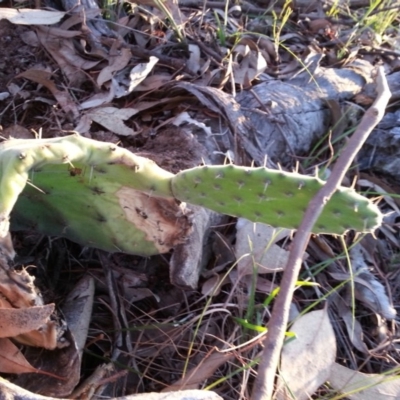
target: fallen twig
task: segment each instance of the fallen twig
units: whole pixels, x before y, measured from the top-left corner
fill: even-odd
[[[273,393],[275,376],[288,322],[289,309],[293,295],[293,291],[300,269],[303,255],[310,237],[310,232],[327,202],[339,186],[356,155],[369,135],[382,118],[391,95],[382,67],[380,67],[376,78],[377,90],[377,96],[375,102],[365,113],[358,127],[339,157],[327,182],[311,201],[308,206],[301,224],[297,232],[293,242],[286,268],[284,271],[279,294],[278,294],[268,326],[268,333],[264,341],[264,349],[258,371],[258,376],[253,389],[252,400],[270,400]]]

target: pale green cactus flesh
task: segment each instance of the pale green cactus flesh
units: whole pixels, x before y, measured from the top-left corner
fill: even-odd
[[[63,236],[82,244],[110,251],[121,251],[133,254],[148,255],[166,252],[185,240],[191,229],[191,217],[183,202],[203,206],[218,212],[284,228],[296,229],[299,225],[309,202],[325,182],[317,178],[263,168],[249,168],[230,165],[198,167],[174,175],[162,169],[149,159],[137,156],[126,150],[109,143],[100,142],[74,135],[62,138],[35,140],[10,140],[0,145],[0,236],[4,237],[8,230],[8,220],[12,210],[13,226],[36,229],[46,234]],[[381,214],[376,205],[351,189],[341,187],[328,203],[314,228],[315,233],[344,234],[349,228],[362,232],[372,232],[381,222]]]
[[[123,176],[127,174],[127,169],[120,165],[101,165],[90,169],[74,162],[74,171],[79,170],[81,174],[77,175],[65,165],[46,166],[33,174],[32,181],[35,187],[28,185],[20,196],[12,216],[13,227],[31,228],[52,235],[66,237],[81,244],[113,252],[118,251],[145,256],[167,252],[175,246],[185,240],[190,230],[190,219],[184,208],[173,199],[168,199],[152,196],[132,188],[132,183],[124,182]],[[136,173],[129,171],[130,176]]]
[[[155,163],[109,143],[101,143],[74,135],[69,137],[45,140],[7,141],[0,149],[1,175],[0,209],[3,225],[7,225],[8,217],[20,193],[25,189],[19,198],[11,218],[17,227],[33,228],[47,234],[63,236],[80,243],[110,251],[122,251],[134,254],[149,255],[167,252],[176,245],[184,241],[191,229],[190,217],[183,206],[173,199],[170,189],[170,180],[173,175],[158,167]],[[29,177],[29,184],[25,186]]]
[[[172,186],[175,197],[182,201],[206,207],[218,212],[238,217],[243,217],[252,221],[290,229],[298,229],[309,202],[322,186],[324,182],[318,178],[264,168],[252,168],[229,165],[224,166],[203,166],[180,172],[172,179]],[[343,187],[337,191],[326,205],[320,217],[314,227],[313,233],[321,233],[342,234],[348,230],[353,229],[360,232],[369,232],[374,230],[381,222],[382,217],[378,207],[366,198],[356,193],[353,189]]]

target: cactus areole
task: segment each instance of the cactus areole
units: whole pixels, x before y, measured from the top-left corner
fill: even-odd
[[[137,156],[127,150],[110,143],[99,142],[76,135],[61,138],[32,140],[10,140],[0,144],[0,235],[4,237],[8,231],[10,214],[13,227],[35,229],[46,234],[62,236],[84,245],[100,248],[111,252],[119,251],[146,256],[166,252],[185,241],[192,229],[191,214],[185,203],[203,206],[218,212],[280,227],[294,229],[298,227],[308,203],[325,182],[317,178],[263,168],[240,167],[232,165],[198,167],[183,171],[175,175],[162,169],[149,159]],[[315,233],[342,234],[351,229],[363,232],[373,231],[381,222],[382,216],[376,205],[350,188],[339,189],[328,203],[314,228]]]

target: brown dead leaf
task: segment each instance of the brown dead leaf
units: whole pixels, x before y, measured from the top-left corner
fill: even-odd
[[[157,74],[146,77],[135,89],[135,91],[148,91],[155,90],[160,88],[166,84],[172,81],[172,76],[168,74]]]
[[[12,337],[35,330],[39,328],[46,323],[48,319],[54,310],[54,304],[49,304],[44,306],[38,306],[20,309],[8,308],[0,309],[0,338]]]
[[[352,313],[350,306],[346,304],[342,297],[337,294],[333,294],[333,302],[336,308],[339,315],[345,323],[348,335],[350,340],[356,349],[365,354],[369,354],[368,349],[363,339],[363,330],[361,325],[359,321],[354,317],[354,313]]]
[[[109,65],[102,69],[97,79],[97,83],[100,88],[105,82],[106,82],[111,80],[115,72],[117,72],[121,70],[127,66],[132,56],[130,49],[126,48],[121,48],[116,56],[110,56],[109,61]]]
[[[40,29],[44,32],[49,35],[55,36],[59,38],[66,38],[66,39],[70,38],[74,38],[78,36],[82,35],[82,32],[77,30],[68,30],[57,27],[54,27],[40,26]]]
[[[194,44],[189,44],[188,49],[190,54],[189,59],[187,62],[187,69],[193,73],[197,73],[200,69],[201,65],[200,64],[200,58],[201,54],[199,46]]]
[[[208,296],[214,296],[218,295],[221,291],[222,286],[227,283],[229,283],[229,276],[226,276],[226,274],[216,274],[207,280],[203,283],[201,291],[203,295]]]
[[[19,374],[23,373],[40,372],[30,364],[23,355],[17,347],[8,339],[4,338],[0,338],[0,372],[6,373]]]
[[[258,39],[257,44],[259,48],[263,53],[264,57],[268,63],[268,59],[270,58],[275,61],[276,61],[278,56],[277,57],[276,49],[274,44],[268,37],[260,36]]]
[[[38,47],[40,44],[36,34],[33,30],[22,32],[20,36],[22,41],[26,44],[32,47]]]
[[[63,314],[67,322],[75,341],[77,349],[80,355],[81,356],[85,343],[86,343],[90,320],[91,320],[94,294],[94,281],[92,277],[87,275],[80,279],[73,289],[68,295],[63,304],[62,309]]]
[[[266,70],[267,66],[266,60],[256,44],[256,43],[249,38],[244,38],[234,47],[233,52],[235,55],[233,67],[233,74],[235,83],[243,86],[244,87],[250,87],[253,80]]]
[[[75,118],[79,117],[79,112],[77,107],[69,92],[60,90],[56,86],[56,85],[51,79],[51,73],[43,70],[30,69],[16,76],[19,78],[25,78],[40,84],[46,87],[53,95],[61,106],[65,113],[72,113],[73,117]]]
[[[184,390],[195,389],[199,387],[201,383],[213,375],[213,374],[220,366],[229,361],[234,357],[234,353],[223,353],[215,352],[210,355],[205,357],[201,363],[197,366],[191,370],[187,372],[185,376],[171,385],[165,388],[160,392],[171,392],[175,391]]]
[[[0,309],[7,308],[12,308],[12,306],[6,298],[1,295],[0,296]]]
[[[28,346],[53,350],[59,347],[68,346],[69,342],[64,340],[62,336],[64,334],[64,330],[54,321],[48,321],[38,329],[13,337],[17,342]]]
[[[89,8],[85,8],[85,12],[83,13],[79,12],[68,14],[71,16],[70,17],[63,20],[59,27],[61,29],[66,30],[70,30],[71,28],[84,22],[83,19],[89,19],[87,20],[93,19],[101,15],[101,10],[96,6],[97,7]],[[47,28],[45,27],[41,27],[41,29],[43,28]]]
[[[387,319],[391,320],[395,318],[397,313],[390,300],[386,292],[385,288],[375,275],[372,273],[365,260],[363,248],[362,248],[361,244],[356,244],[350,249],[351,267],[353,271],[354,281],[355,297],[362,302],[369,308],[378,314]]]
[[[394,400],[400,398],[400,378],[398,375],[380,374],[366,374],[352,370],[336,363],[334,363],[331,369],[329,380],[330,384],[334,389],[339,391],[344,394],[346,398],[353,400]]]
[[[281,369],[279,379],[279,385],[276,399],[280,400],[289,399],[293,395],[296,400],[308,400],[315,391],[329,378],[331,368],[335,361],[336,353],[336,343],[335,334],[331,325],[328,314],[326,309],[323,310],[313,311],[300,317],[293,325],[289,331],[296,333],[296,338],[283,347],[281,359]]]
[[[36,393],[40,393],[48,396],[61,397],[67,397],[76,386],[80,380],[81,364],[81,354],[86,341],[88,328],[91,318],[91,314],[94,290],[94,282],[92,277],[87,275],[79,281],[68,295],[62,307],[63,314],[68,324],[70,331],[65,332],[64,341],[65,346],[61,348],[59,347],[51,351],[30,347],[26,348],[25,353],[26,358],[35,366],[42,368],[40,369],[50,370],[66,381],[61,386],[59,381],[49,376],[34,377],[26,374],[17,378],[16,383]]]
[[[51,11],[35,9],[7,8],[0,8],[0,19],[8,19],[11,23],[19,25],[51,25],[59,22],[63,18],[66,13],[61,11]]]
[[[54,304],[43,305],[43,300],[34,285],[34,278],[25,270],[18,271],[10,270],[6,263],[0,257],[0,291],[2,302],[4,308],[0,309],[0,337],[13,337],[18,341],[25,344],[53,349],[66,344],[62,337],[64,330],[56,322],[48,319],[54,310]]]
[[[43,301],[39,294],[35,291],[34,278],[28,274],[26,270],[17,271],[15,270],[10,270],[0,256],[0,292],[10,303],[14,308],[25,308],[33,305],[38,306],[43,306]]]
[[[134,91],[139,84],[145,79],[152,70],[155,65],[159,60],[157,57],[152,56],[149,58],[149,62],[145,63],[141,63],[137,65],[130,71],[129,80],[129,86],[125,89],[121,86],[116,93],[116,97],[119,98],[127,95]]]
[[[1,338],[0,341],[0,372],[14,374],[39,373],[57,379],[64,379],[52,373],[40,370],[34,367],[29,363],[21,352],[9,339]]]
[[[256,224],[250,221],[243,219],[239,219],[237,225],[237,232],[235,249],[238,262],[238,270],[240,276],[247,275],[252,275],[256,267],[259,274],[283,270],[286,265],[289,253],[274,243],[291,233],[289,230],[273,228],[264,224]]]
[[[17,125],[12,125],[8,127],[2,131],[2,136],[8,139],[10,138],[19,139],[30,139],[34,138],[33,134],[29,130],[24,127],[20,125],[16,124]]]
[[[27,346],[24,350],[24,355],[28,362],[42,372],[40,375],[36,373],[35,374],[25,373],[17,376],[13,381],[17,385],[40,395],[62,398],[68,397],[74,387],[78,384],[80,376],[80,358],[77,350],[73,343],[73,338],[68,330],[65,335],[66,341],[72,344],[63,348],[59,348],[52,350],[44,350],[41,348]],[[52,373],[44,373],[41,371],[52,371]]]
[[[111,82],[108,86],[108,91],[104,91],[95,94],[81,103],[79,107],[81,110],[86,109],[90,109],[98,107],[104,104],[110,103],[114,99],[116,91],[119,89],[118,83],[112,78]],[[82,131],[80,129],[76,128],[77,131],[81,133],[86,133],[89,129]],[[84,114],[82,117],[83,119],[87,118]]]
[[[123,121],[129,119],[139,111],[133,108],[128,108],[120,109],[113,107],[100,107],[102,108],[91,109],[86,115],[91,119],[104,127],[117,134],[124,136],[129,136],[137,134],[139,132],[136,132],[123,123]]]
[[[81,70],[91,69],[102,61],[98,60],[93,61],[84,59],[77,54],[72,39],[66,39],[51,35],[44,29],[39,26],[35,28],[38,37],[42,45],[50,54],[57,63],[65,75],[72,86],[79,84],[87,79],[85,74]]]

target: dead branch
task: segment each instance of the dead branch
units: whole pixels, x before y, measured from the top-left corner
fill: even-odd
[[[358,127],[339,157],[332,171],[331,175],[324,186],[310,202],[303,219],[294,239],[286,268],[283,275],[280,292],[277,297],[268,327],[268,333],[264,342],[264,349],[258,371],[258,375],[252,395],[252,400],[270,400],[273,392],[275,376],[288,322],[289,309],[293,294],[293,290],[301,267],[302,258],[309,240],[311,230],[323,210],[324,206],[339,186],[356,155],[369,135],[382,118],[391,95],[382,66],[380,67],[376,78],[377,90],[377,96],[375,102],[365,113]]]

